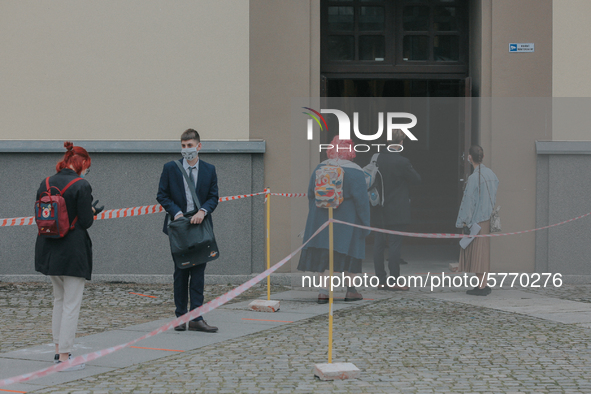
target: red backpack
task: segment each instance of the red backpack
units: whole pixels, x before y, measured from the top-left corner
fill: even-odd
[[[66,204],[63,195],[70,186],[83,178],[77,178],[68,183],[62,190],[54,186],[49,186],[49,176],[46,180],[47,191],[43,192],[38,200],[35,204],[35,219],[38,229],[38,235],[50,238],[63,238],[69,231],[74,229],[75,224],[77,221],[77,216],[70,225]],[[51,188],[57,189],[58,194],[51,196]]]

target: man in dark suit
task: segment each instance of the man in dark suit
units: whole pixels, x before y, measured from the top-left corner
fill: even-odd
[[[387,151],[378,155],[377,164],[382,177],[384,188],[384,202],[383,207],[373,208],[372,213],[372,226],[397,231],[406,231],[407,226],[410,222],[410,209],[409,186],[420,183],[422,178],[414,169],[408,159],[404,157],[398,152]],[[398,278],[400,274],[400,268],[402,236],[380,233],[375,233],[374,250],[373,258],[376,276],[380,279],[380,289],[399,291],[409,290],[409,286],[398,286],[391,280],[387,283],[387,274],[384,267],[384,253],[386,245],[388,245],[388,268],[392,277]],[[402,146],[405,135],[403,131],[398,129],[392,131],[392,144]]]
[[[179,160],[193,185],[189,185],[174,160],[165,164],[161,175],[157,197],[158,202],[162,205],[168,214],[165,219],[163,232],[168,234],[167,225],[169,220],[175,220],[183,215],[196,209],[189,187],[194,187],[201,207],[191,218],[191,224],[199,224],[204,220],[209,220],[213,227],[211,215],[217,206],[219,197],[216,171],[214,166],[199,159],[198,153],[202,146],[198,132],[192,129],[188,129],[181,136],[181,144],[183,159]],[[180,269],[175,266],[174,277],[174,299],[176,308],[175,313],[177,317],[181,316],[187,313],[188,298],[190,293],[190,311],[199,307],[203,304],[204,279],[205,263],[186,269]],[[201,316],[190,322],[187,329],[194,331],[216,332],[218,328],[207,324]],[[177,332],[186,330],[186,325],[182,324],[174,328]]]

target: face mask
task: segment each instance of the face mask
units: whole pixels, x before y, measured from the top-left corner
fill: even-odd
[[[196,147],[192,147],[194,148],[183,148],[181,151],[183,158],[184,158],[188,161],[191,161],[198,157],[198,152]]]
[[[86,169],[80,176],[82,178],[83,178],[89,173],[90,169],[91,168]]]

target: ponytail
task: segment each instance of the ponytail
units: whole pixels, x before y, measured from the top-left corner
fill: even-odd
[[[74,146],[72,142],[66,141],[64,144],[64,148],[66,148],[66,152],[61,160],[57,163],[56,167],[56,171],[59,172],[65,168],[72,167],[79,176],[84,168],[83,167],[90,167],[91,161],[90,157],[87,151],[83,148],[78,146]],[[85,161],[87,162],[85,166],[85,165]]]
[[[469,150],[469,155],[472,157],[472,161],[477,164],[479,164],[482,162],[484,154],[483,151],[482,147],[478,145],[472,145]]]

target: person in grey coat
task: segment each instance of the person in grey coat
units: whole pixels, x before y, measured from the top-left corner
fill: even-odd
[[[56,363],[66,361],[71,358],[85,282],[91,279],[92,269],[92,243],[87,230],[93,223],[95,214],[100,213],[104,207],[96,208],[92,203],[92,188],[86,179],[80,179],[67,188],[63,194],[70,224],[75,226],[62,238],[49,238],[41,235],[37,236],[35,247],[35,270],[49,277],[53,286],[54,302],[52,320],[52,330],[56,353],[54,359]],[[52,194],[56,195],[57,191],[54,186],[62,191],[70,182],[82,177],[89,171],[91,160],[85,149],[67,142],[63,144],[67,150],[62,160],[57,163],[56,169],[57,173],[48,179]],[[37,201],[47,189],[45,178],[37,191]],[[84,363],[65,369],[70,371],[84,368]]]
[[[484,155],[482,147],[474,145],[470,148],[468,158],[474,169],[473,173],[469,176],[466,184],[456,223],[457,228],[469,228],[477,222],[480,227],[479,234],[490,234],[490,220],[496,201],[496,197],[499,181],[493,171],[482,164]],[[480,285],[466,292],[470,295],[485,296],[491,293],[491,289],[487,284],[486,272],[490,272],[490,237],[479,237],[473,239],[471,243],[460,252],[459,271],[475,273],[479,280]]]

